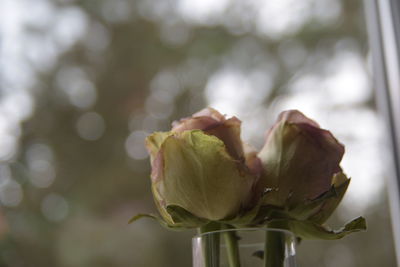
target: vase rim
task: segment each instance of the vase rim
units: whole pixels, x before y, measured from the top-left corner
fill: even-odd
[[[284,229],[268,227],[259,227],[253,228],[247,227],[249,228],[234,228],[218,230],[208,232],[200,233],[199,233],[194,236],[193,235],[193,239],[200,238],[207,235],[217,233],[222,233],[232,231],[261,231],[280,232],[290,236],[294,239],[295,239],[295,235],[291,231]]]

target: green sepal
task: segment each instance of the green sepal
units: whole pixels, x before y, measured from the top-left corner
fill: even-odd
[[[263,195],[258,202],[258,203],[248,210],[246,210],[235,216],[233,217],[223,219],[225,220],[220,220],[220,223],[221,222],[228,225],[232,225],[238,228],[246,226],[254,225],[257,217],[262,207],[263,201],[266,196],[267,195]]]
[[[128,224],[130,224],[140,219],[144,218],[148,218],[152,219],[156,221],[162,226],[168,229],[172,229],[176,230],[177,229],[181,227],[179,227],[170,225],[166,222],[160,217],[156,215],[150,214],[138,214],[134,216],[128,221]]]
[[[342,238],[347,235],[352,233],[361,231],[366,230],[366,222],[363,217],[359,217],[347,223],[342,229],[336,230],[331,230],[324,226],[317,223],[311,221],[289,220],[282,219],[278,220],[273,220],[268,223],[268,227],[275,228],[286,229],[292,231],[296,236],[306,240],[333,240]]]
[[[161,220],[161,221],[163,220],[159,217],[155,215],[151,214],[138,214],[134,216],[128,221],[128,224],[130,224],[140,219],[145,218],[150,218],[157,221]]]
[[[181,207],[177,205],[167,205],[166,210],[171,217],[174,222],[174,225],[184,226],[186,228],[198,228],[208,223],[210,221],[209,220],[197,217],[188,211]]]
[[[175,224],[173,225],[169,224],[164,220],[160,217],[156,215],[152,214],[138,214],[134,216],[128,221],[128,224],[130,224],[140,219],[145,218],[149,218],[158,222],[161,226],[170,230],[174,230],[177,231],[191,229],[194,227],[187,227],[186,225],[180,224]]]
[[[261,205],[258,210],[257,214],[256,215],[253,219],[253,225],[257,225],[259,226],[267,224],[267,222],[272,220],[275,219],[292,219],[282,207],[278,207],[273,205]]]
[[[228,229],[229,226],[227,226],[221,223],[217,221],[211,221],[206,224],[198,228],[199,233],[201,234],[210,232],[217,231],[222,229]],[[226,226],[226,228],[224,227]]]

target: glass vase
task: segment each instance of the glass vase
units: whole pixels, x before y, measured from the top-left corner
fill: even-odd
[[[216,231],[200,234],[192,238],[193,267],[296,267],[295,253],[296,237],[290,232],[285,230],[268,228],[243,228],[241,229],[229,229]]]

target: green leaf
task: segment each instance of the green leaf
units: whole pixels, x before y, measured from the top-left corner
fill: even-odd
[[[366,230],[366,220],[362,217],[358,217],[345,225],[344,227],[336,231],[328,229],[328,228],[317,223],[311,221],[289,220],[281,219],[283,220],[274,220],[268,223],[268,226],[274,228],[286,229],[291,231],[298,237],[309,240],[333,240],[342,238],[347,235],[356,232]]]
[[[197,228],[209,222],[208,220],[197,217],[181,207],[176,205],[168,205],[166,208],[167,211],[176,225],[185,225],[186,228]]]

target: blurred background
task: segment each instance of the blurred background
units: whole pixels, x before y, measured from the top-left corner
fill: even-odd
[[[262,146],[266,132],[281,110],[297,108],[333,132],[346,147],[347,152],[342,164],[346,173],[353,178],[348,193],[329,223],[334,228],[359,215],[366,216],[369,228],[367,232],[355,234],[339,241],[305,241],[298,248],[298,266],[345,267],[396,266],[385,185],[388,154],[386,150],[384,125],[376,110],[370,71],[370,59],[362,1],[328,0],[221,0],[217,1],[157,0],[0,0],[0,266],[84,267],[129,266],[148,267],[191,266],[191,238],[195,232],[169,232],[153,221],[144,219],[128,226],[128,220],[138,212],[156,212],[150,189],[150,165],[143,141],[146,135],[156,130],[167,131],[173,120],[189,115],[209,105],[226,114],[238,116],[242,121],[242,138],[258,148]]]

